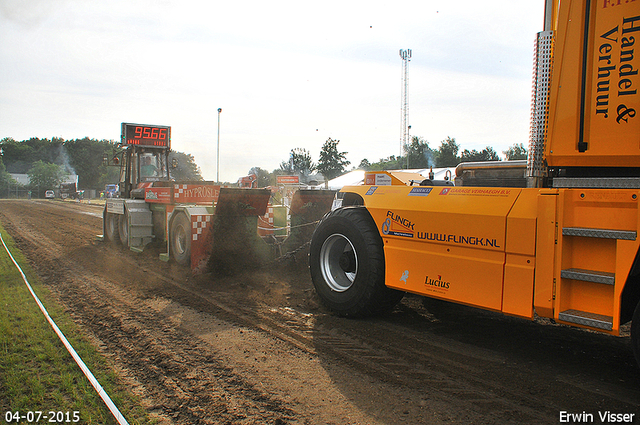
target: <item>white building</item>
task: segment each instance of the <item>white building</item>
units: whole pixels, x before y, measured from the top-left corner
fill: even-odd
[[[11,178],[18,182],[18,183],[27,186],[30,182],[30,177],[26,174],[10,173]],[[75,174],[71,174],[66,176],[62,183],[63,184],[75,183],[77,188],[78,180],[78,176]]]

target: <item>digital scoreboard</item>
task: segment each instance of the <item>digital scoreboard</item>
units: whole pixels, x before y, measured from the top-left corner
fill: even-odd
[[[121,142],[124,145],[135,145],[149,147],[170,148],[171,132],[171,126],[148,125],[127,123],[122,123]]]

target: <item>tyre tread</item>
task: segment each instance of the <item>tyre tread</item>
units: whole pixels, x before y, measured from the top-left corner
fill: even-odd
[[[171,221],[170,238],[170,246],[173,258],[175,262],[182,266],[189,266],[191,261],[191,246],[189,237],[190,235],[188,232],[190,228],[190,221],[186,214],[181,212]],[[180,221],[184,221],[183,225],[187,234],[187,247],[183,255],[177,255],[175,247],[175,229],[177,225]]]

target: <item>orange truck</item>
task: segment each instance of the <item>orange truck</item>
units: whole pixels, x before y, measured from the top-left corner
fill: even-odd
[[[546,2],[544,31],[538,34],[533,93],[529,157],[527,161],[463,164],[456,169],[456,183],[402,177],[400,173],[368,173],[362,186],[344,187],[338,194],[334,206],[315,230],[310,249],[310,269],[313,283],[325,306],[342,316],[364,316],[389,310],[408,292],[532,319],[537,315],[562,323],[619,336],[622,325],[631,321],[631,339],[634,353],[640,365],[640,258],[639,254],[640,132],[640,1],[612,0],[550,0]]]

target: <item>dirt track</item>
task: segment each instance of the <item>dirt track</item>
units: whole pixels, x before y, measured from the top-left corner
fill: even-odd
[[[176,265],[157,260],[158,249],[136,254],[94,240],[101,231],[101,208],[92,205],[56,202],[0,200],[0,221],[41,276],[76,321],[128,382],[161,424],[430,424],[453,423],[486,424],[559,423],[560,412],[591,413],[599,424],[598,412],[633,413],[636,423],[640,423],[640,377],[627,337],[616,338],[548,323],[536,323],[465,307],[409,296],[388,316],[366,320],[351,320],[332,317],[317,302],[306,267],[306,253],[298,253],[298,262],[229,277],[193,276]]]

